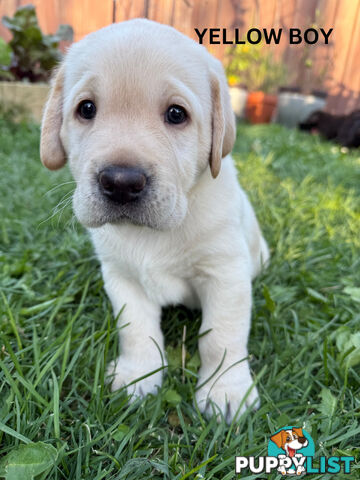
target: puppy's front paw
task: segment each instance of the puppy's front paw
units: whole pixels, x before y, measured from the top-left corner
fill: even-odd
[[[132,399],[139,397],[143,397],[149,394],[156,394],[162,383],[163,370],[161,362],[140,362],[121,356],[116,360],[109,364],[107,372],[112,383],[111,390],[115,391],[121,388],[126,387],[128,393],[132,395]]]
[[[222,374],[218,374],[206,382],[196,393],[196,401],[201,411],[209,416],[213,413],[214,409],[220,411],[227,423],[231,423],[236,414],[239,416],[249,408],[257,409],[260,405],[260,402],[257,390],[253,384],[248,365],[239,364]],[[200,371],[198,385],[201,385],[211,374],[207,376]],[[217,419],[221,419],[220,414]]]

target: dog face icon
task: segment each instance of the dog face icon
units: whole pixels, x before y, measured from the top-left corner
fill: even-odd
[[[294,457],[298,450],[302,449],[308,445],[308,441],[305,437],[301,428],[295,428],[290,429],[282,430],[271,437],[271,439],[277,446],[279,448],[283,449],[288,457]]]

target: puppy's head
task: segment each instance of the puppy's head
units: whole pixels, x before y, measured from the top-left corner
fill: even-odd
[[[68,161],[77,185],[73,202],[76,216],[86,227],[95,227],[108,223],[128,222],[160,229],[173,228],[181,223],[187,213],[187,199],[202,174],[209,168],[213,177],[218,175],[222,158],[231,152],[235,138],[235,122],[230,103],[226,80],[221,64],[202,47],[170,27],[145,20],[133,20],[110,26],[89,35],[71,47],[55,76],[50,96],[43,117],[40,153],[43,164],[50,169],[59,169]]]
[[[301,122],[299,125],[300,130],[309,131],[310,131],[319,127],[320,122],[323,120],[326,113],[319,110],[313,112],[307,117],[305,121]]]

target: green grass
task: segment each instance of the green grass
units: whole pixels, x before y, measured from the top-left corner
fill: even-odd
[[[57,464],[40,478],[55,479],[214,479],[223,480],[235,478],[235,455],[266,455],[268,437],[284,425],[304,425],[315,441],[317,456],[353,455],[356,459],[351,478],[360,478],[360,336],[359,332],[360,308],[360,163],[359,152],[342,153],[339,147],[310,136],[276,126],[240,127],[234,155],[242,184],[252,200],[272,252],[271,266],[255,281],[252,331],[249,346],[252,370],[258,379],[262,405],[256,413],[247,412],[231,426],[204,419],[192,405],[198,362],[196,344],[201,314],[181,308],[168,309],[164,314],[163,325],[166,336],[169,365],[168,374],[159,395],[129,405],[123,391],[112,393],[104,382],[106,366],[118,353],[116,325],[109,302],[104,292],[99,266],[86,233],[73,219],[69,199],[74,186],[68,170],[52,173],[41,166],[38,154],[39,128],[30,124],[14,126],[8,121],[0,120],[0,283],[2,295],[0,301],[0,458],[29,441],[51,443],[58,451]],[[181,367],[181,340],[186,323],[186,372]],[[350,478],[341,473],[335,476],[321,474],[311,478]],[[240,478],[260,478],[249,473]],[[279,478],[274,473],[267,478]]]

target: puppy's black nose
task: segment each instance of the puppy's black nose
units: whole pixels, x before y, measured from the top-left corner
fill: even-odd
[[[116,165],[107,167],[99,173],[98,178],[101,192],[108,198],[116,203],[123,204],[137,200],[143,192],[146,186],[147,179],[144,171],[141,168],[117,166]]]
[[[307,441],[308,440],[304,437],[299,437],[298,440],[300,444],[305,444]]]

